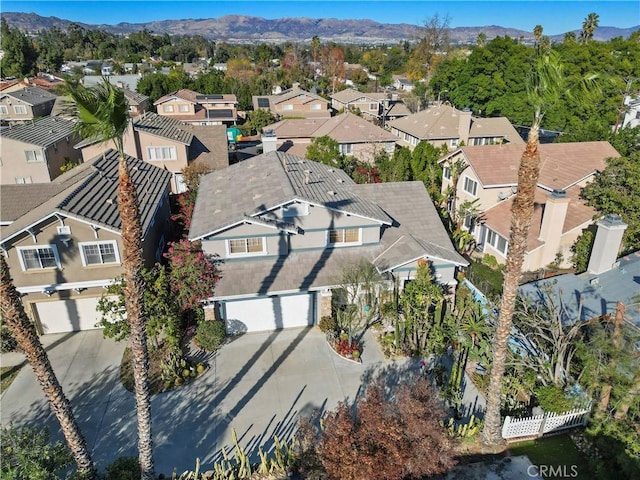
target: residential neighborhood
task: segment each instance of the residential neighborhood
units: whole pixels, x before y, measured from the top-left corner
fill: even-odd
[[[602,20],[597,12],[576,20],[576,29],[554,36],[533,23],[527,35],[497,34],[487,26],[468,40],[452,42],[450,19],[436,15],[402,41],[385,40],[373,23],[339,23],[347,40],[320,34],[329,17],[312,19],[314,36],[283,13],[280,22],[257,34],[264,18],[230,14],[231,36],[205,18],[134,25],[130,17],[115,30],[107,23],[47,23],[37,14],[3,13],[0,52],[0,416],[3,478],[161,479],[252,478],[397,479],[640,478],[640,185],[640,28],[616,29],[610,38],[593,37]]]

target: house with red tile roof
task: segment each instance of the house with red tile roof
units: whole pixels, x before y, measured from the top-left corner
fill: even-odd
[[[583,230],[593,223],[599,214],[581,198],[582,189],[600,172],[604,170],[608,158],[619,157],[619,153],[607,142],[587,142],[544,144],[539,145],[541,167],[535,195],[534,214],[528,240],[523,271],[536,271],[556,261],[561,266],[569,266],[570,248]],[[469,215],[464,219],[464,227],[472,233],[477,241],[477,250],[495,256],[500,263],[505,263],[510,231],[511,206],[517,194],[518,170],[524,146],[520,145],[463,146],[443,158],[443,193],[454,192],[455,202],[448,202],[457,209],[466,202],[475,202],[476,208],[483,213],[479,216]],[[456,165],[459,171],[455,188],[452,184]]]

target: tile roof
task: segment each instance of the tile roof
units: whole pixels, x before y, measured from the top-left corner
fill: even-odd
[[[20,90],[14,91],[6,92],[1,95],[2,97],[7,96],[17,100],[19,100],[29,105],[34,106],[53,101],[57,98],[57,95],[53,94],[46,90],[36,86],[31,86]]]
[[[191,102],[195,104],[216,103],[228,103],[230,102],[237,103],[237,99],[236,95],[232,94],[208,95],[199,93],[189,89],[181,89],[179,90],[165,95],[157,100],[153,105],[159,105],[175,98],[177,98]]]
[[[109,150],[102,154],[64,174],[58,178],[59,192],[53,186],[49,191],[50,199],[44,195],[37,201],[43,201],[38,205],[33,204],[33,208],[9,225],[2,228],[2,241],[12,238],[29,226],[54,213],[85,220],[93,224],[118,231],[122,228],[117,203],[118,173],[118,153],[114,150]],[[146,236],[158,206],[166,194],[171,177],[171,173],[163,169],[137,159],[127,156],[127,161],[130,166],[132,178],[137,190],[143,236]],[[26,185],[24,196],[28,196],[36,185]],[[16,188],[11,193],[17,199],[21,194]]]
[[[123,90],[125,97],[130,104],[139,105],[149,100],[149,97],[147,96],[131,90],[127,88],[123,88]]]
[[[518,133],[517,131],[506,117],[481,118],[477,117],[472,117],[469,135],[469,139],[488,137],[504,137],[509,144],[514,144],[525,145],[526,143]]]
[[[351,103],[356,101],[362,98],[367,99],[374,101],[382,101],[386,99],[386,93],[366,93],[360,92],[352,88],[348,88],[335,93],[330,98],[335,99],[342,103]]]
[[[213,170],[220,169],[229,166],[229,158],[226,128],[224,125],[203,126],[191,125],[186,125],[180,128],[192,134],[193,139],[189,147],[189,162],[194,162],[206,164]]]
[[[188,238],[195,239],[200,238],[240,222],[244,215],[256,215],[292,200],[299,199],[322,205],[329,208],[376,220],[382,223],[387,223],[391,220],[377,204],[353,194],[351,188],[354,182],[344,171],[282,152],[271,152],[256,156],[242,162],[214,172],[202,177]],[[310,183],[305,183],[305,171],[309,172]]]
[[[607,142],[577,142],[575,143],[562,143],[540,144],[539,148],[541,163],[540,174],[538,184],[548,189],[566,189],[576,183],[605,168],[607,158],[620,156],[616,150]],[[517,173],[524,147],[520,145],[505,145],[467,146],[460,149],[478,177],[484,186],[501,185],[517,185]]]
[[[52,145],[65,138],[74,136],[74,122],[58,117],[47,116],[24,124],[0,128],[0,137],[19,141],[27,144],[45,147]]]
[[[193,134],[185,130],[185,124],[171,117],[159,115],[152,112],[145,112],[143,115],[133,120],[133,128],[137,131],[146,133],[180,142],[184,144],[188,145],[192,142]]]

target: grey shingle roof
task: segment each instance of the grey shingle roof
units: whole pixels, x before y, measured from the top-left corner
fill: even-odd
[[[130,104],[135,104],[139,105],[149,100],[149,97],[147,96],[131,90],[127,88],[123,88],[123,90],[125,97]]]
[[[354,195],[350,187],[355,183],[344,171],[282,152],[272,152],[256,156],[242,162],[204,176],[201,180],[189,234],[192,239],[200,238],[241,221],[244,215],[255,215],[297,198],[322,205],[329,208],[365,217],[385,223],[390,223],[390,219],[379,206],[372,202]],[[305,183],[305,171],[309,172],[310,183]]]
[[[185,130],[183,123],[170,117],[161,115],[151,112],[147,112],[139,118],[133,121],[133,128],[138,131],[180,142],[189,145],[193,139],[193,134]]]
[[[16,91],[3,93],[2,96],[8,96],[32,106],[38,105],[55,100],[58,96],[36,86],[29,87]]]
[[[9,225],[2,228],[2,242],[18,234],[30,225],[56,212],[65,215],[86,220],[93,224],[119,231],[121,227],[121,219],[118,211],[117,200],[118,174],[118,153],[114,150],[109,150],[61,176],[60,191],[50,190],[52,196],[41,203]],[[143,236],[145,236],[151,224],[152,218],[168,187],[171,176],[170,172],[137,159],[127,156],[127,161],[130,166],[132,178],[137,190]],[[27,185],[28,190],[37,185]]]
[[[3,127],[0,131],[0,137],[7,138],[33,145],[37,145],[43,147],[47,147],[56,143],[60,140],[64,138],[73,136],[74,122],[57,117],[48,116],[28,123],[7,127]]]

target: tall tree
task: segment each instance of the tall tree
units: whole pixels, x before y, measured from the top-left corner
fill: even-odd
[[[527,91],[529,100],[533,108],[533,119],[524,153],[521,158],[518,174],[517,194],[511,210],[510,233],[505,270],[502,296],[493,344],[493,360],[487,394],[487,409],[485,415],[485,424],[482,434],[483,443],[490,446],[502,445],[501,432],[501,391],[504,374],[508,340],[511,333],[517,291],[521,274],[534,208],[534,198],[540,172],[539,131],[546,108],[555,103],[564,95],[570,94],[564,70],[558,55],[553,52],[537,55],[532,71],[527,78]],[[585,91],[592,91],[594,76],[590,75],[580,81]]]
[[[130,346],[132,354],[137,414],[139,456],[142,480],[150,480],[154,478],[154,467],[152,447],[151,418],[151,406],[149,388],[149,358],[146,328],[147,319],[144,308],[144,289],[142,243],[142,231],[136,190],[132,179],[124,150],[124,135],[129,125],[128,107],[123,91],[115,87],[106,79],[91,89],[72,81],[66,81],[66,91],[71,99],[67,111],[77,120],[76,129],[83,138],[99,139],[105,142],[113,141],[119,154],[119,170],[118,203],[122,229],[125,305],[130,326]]]
[[[37,52],[30,39],[16,28],[12,30],[3,17],[0,21],[0,47],[4,53],[0,61],[0,69],[3,77],[10,76],[21,77],[32,75],[36,70]]]
[[[589,13],[585,19],[582,25],[582,30],[580,36],[581,40],[586,46],[592,38],[595,31],[599,24],[599,16],[595,13]]]
[[[3,322],[10,330],[33,370],[44,392],[50,407],[60,424],[62,432],[75,460],[79,474],[88,479],[96,478],[96,472],[84,437],[81,432],[74,415],[69,401],[66,397],[51,365],[47,354],[39,339],[34,325],[27,316],[18,292],[11,277],[5,257],[0,254],[0,305]]]
[[[537,49],[539,46],[539,42],[542,37],[543,30],[542,26],[538,24],[534,27],[533,32],[534,39],[536,47]]]

